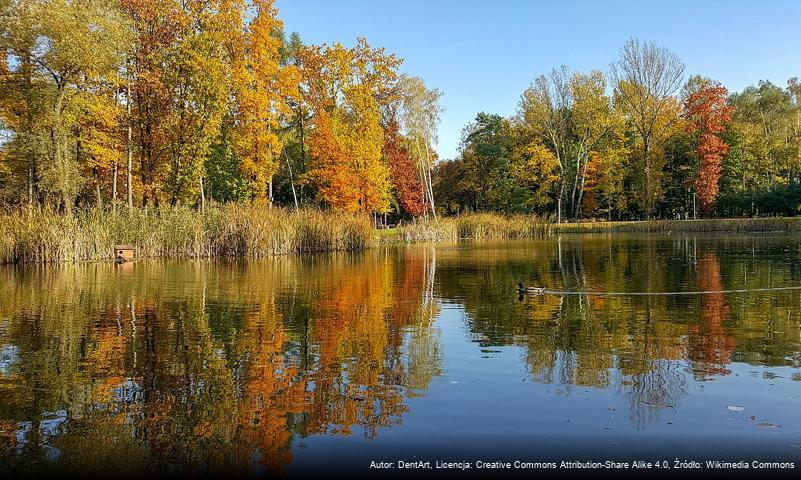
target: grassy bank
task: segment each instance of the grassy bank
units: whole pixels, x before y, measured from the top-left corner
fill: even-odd
[[[47,208],[18,209],[0,214],[0,263],[44,263],[112,258],[112,246],[117,243],[136,245],[136,256],[155,257],[265,256],[306,252],[365,249],[377,240],[369,218],[307,210],[297,212],[264,206],[231,204],[207,210],[205,215],[187,208],[152,210],[118,208],[116,212],[93,209],[67,217]]]
[[[547,237],[554,234],[636,232],[801,232],[801,218],[717,219],[690,221],[647,221],[566,223],[558,225],[536,216],[522,215],[473,214],[430,221],[422,221],[387,230],[374,230],[369,216],[356,216],[311,210],[294,211],[262,205],[231,204],[210,208],[204,215],[190,208],[164,208],[156,210],[118,208],[117,211],[92,209],[67,217],[47,208],[21,208],[0,213],[0,263],[40,263],[112,259],[112,245],[119,243],[135,245],[137,257],[202,257],[225,256],[260,257],[275,255],[340,250],[355,251],[386,243],[406,243],[466,239]]]
[[[801,216],[792,218],[744,218],[722,219],[678,220],[631,221],[615,222],[598,222],[564,223],[560,225],[552,225],[552,233],[589,233],[660,232],[694,233],[721,232],[743,233],[748,232],[801,232]]]
[[[682,233],[729,232],[735,233],[756,232],[801,232],[801,217],[793,218],[746,218],[724,219],[635,221],[607,222],[582,222],[557,224],[539,217],[528,215],[471,214],[463,216],[442,219],[438,222],[419,222],[383,232],[382,241],[409,243],[427,241],[467,239],[504,238],[529,238],[544,237],[556,234],[635,233],[666,233],[671,232]]]
[[[382,241],[407,243],[446,240],[471,239],[506,238],[532,238],[549,236],[554,225],[545,219],[532,215],[506,215],[483,213],[478,213],[452,217],[441,218],[435,222],[431,220],[412,223],[390,230],[381,231]]]

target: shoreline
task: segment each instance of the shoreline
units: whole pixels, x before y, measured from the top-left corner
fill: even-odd
[[[47,208],[22,208],[0,213],[0,264],[41,264],[113,259],[113,244],[129,244],[135,246],[135,258],[205,258],[224,257],[253,258],[337,251],[360,251],[382,245],[462,240],[546,238],[561,234],[674,233],[801,233],[801,217],[744,218],[556,223],[547,218],[524,214],[507,215],[488,213],[475,213],[405,224],[389,229],[374,228],[371,217],[307,209],[298,211],[255,204],[229,204],[212,207],[201,213],[189,208],[138,209],[90,209],[66,216]]]

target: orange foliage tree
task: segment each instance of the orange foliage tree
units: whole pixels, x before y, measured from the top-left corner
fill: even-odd
[[[698,145],[696,150],[700,161],[698,174],[693,183],[698,195],[701,211],[705,213],[709,213],[713,205],[719,189],[718,183],[721,176],[722,160],[728,151],[728,145],[719,135],[725,131],[727,125],[731,120],[734,107],[727,105],[728,90],[720,85],[705,81],[696,91],[689,95],[685,103],[685,116],[688,120],[687,132],[698,135]]]
[[[130,18],[137,41],[125,69],[129,90],[131,110],[129,121],[132,128],[132,137],[138,157],[139,169],[139,179],[142,185],[142,205],[152,202],[158,203],[161,167],[168,150],[167,119],[169,115],[171,98],[166,79],[167,63],[164,56],[178,40],[180,31],[185,28],[188,20],[173,0],[121,0],[121,5]]]
[[[347,212],[385,212],[389,210],[391,194],[390,169],[382,160],[382,147],[384,143],[384,132],[380,122],[381,107],[389,104],[393,97],[393,86],[401,60],[392,55],[385,54],[383,49],[372,49],[364,38],[360,38],[354,48],[348,49],[339,44],[329,47],[324,46],[304,47],[301,54],[308,103],[314,113],[310,140],[311,166],[303,181],[316,185],[323,200],[336,209]]]

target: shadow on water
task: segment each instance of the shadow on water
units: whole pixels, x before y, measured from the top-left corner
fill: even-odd
[[[378,249],[359,254],[335,254],[265,260],[142,261],[126,264],[84,264],[42,268],[3,268],[0,277],[0,469],[17,472],[56,467],[68,472],[178,472],[244,474],[293,470],[341,451],[343,460],[394,455],[402,443],[410,455],[430,455],[441,449],[457,455],[475,450],[475,439],[511,454],[524,438],[553,456],[579,451],[601,455],[626,446],[658,449],[681,441],[690,452],[706,444],[705,439],[736,435],[741,449],[798,458],[801,430],[799,385],[801,293],[795,291],[684,296],[641,296],[543,295],[518,299],[514,289],[519,280],[556,290],[649,292],[777,287],[801,282],[801,240],[772,236],[724,238],[637,235],[568,237],[550,240],[442,244]]]

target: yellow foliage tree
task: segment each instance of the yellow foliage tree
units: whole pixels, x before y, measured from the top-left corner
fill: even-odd
[[[298,70],[294,65],[281,65],[280,49],[282,45],[281,33],[284,25],[277,17],[277,10],[273,5],[273,0],[253,0],[253,7],[255,11],[253,19],[238,42],[233,42],[232,55],[233,80],[236,102],[234,127],[232,136],[235,149],[241,158],[241,171],[253,182],[258,197],[267,197],[272,201],[272,179],[278,167],[282,146],[280,132],[281,120],[293,113],[287,100],[298,98],[300,77]]]
[[[517,148],[513,152],[511,169],[512,177],[529,190],[531,206],[536,208],[547,205],[553,198],[552,191],[560,180],[559,161],[554,153],[538,141],[534,140]]]

